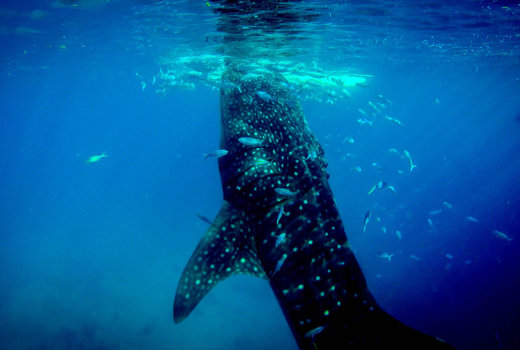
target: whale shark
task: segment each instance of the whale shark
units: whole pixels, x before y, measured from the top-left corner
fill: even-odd
[[[323,149],[307,124],[300,104],[289,88],[287,80],[277,73],[268,73],[253,76],[230,63],[222,78],[241,88],[223,88],[220,95],[221,115],[221,129],[220,148],[228,150],[228,154],[218,159],[223,195],[223,205],[193,253],[181,275],[174,301],[173,316],[176,323],[183,321],[215,285],[230,276],[241,273],[257,276],[267,280],[281,308],[300,349],[377,348],[396,346],[403,348],[429,348],[448,349],[452,348],[448,343],[407,326],[385,312],[377,303],[369,291],[363,274],[350,246],[335,200],[328,182],[327,164]],[[271,98],[262,98],[267,93]]]

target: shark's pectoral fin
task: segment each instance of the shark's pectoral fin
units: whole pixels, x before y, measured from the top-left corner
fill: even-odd
[[[173,314],[175,323],[178,323],[185,319],[203,298],[217,283],[234,274],[241,273],[251,274],[260,277],[267,278],[257,258],[254,237],[241,213],[231,205],[225,201],[213,223],[199,243],[182,273],[175,297]]]

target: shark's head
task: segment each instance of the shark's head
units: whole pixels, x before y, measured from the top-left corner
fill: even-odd
[[[256,211],[269,208],[286,199],[276,195],[275,188],[285,188],[292,192],[309,190],[309,185],[302,181],[307,163],[312,162],[325,169],[324,151],[310,131],[297,98],[290,91],[288,81],[279,74],[267,73],[261,75],[242,72],[238,69],[228,69],[223,78],[236,84],[241,89],[226,89],[221,92],[221,147],[229,150],[231,156],[218,160],[224,195],[224,199],[243,209]],[[258,140],[259,144],[248,145],[239,141],[245,137]]]

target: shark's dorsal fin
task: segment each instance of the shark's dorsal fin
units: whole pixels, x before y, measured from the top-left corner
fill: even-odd
[[[257,257],[254,237],[241,213],[225,200],[223,205],[213,223],[202,238],[183,271],[176,293],[173,312],[174,320],[177,324],[185,319],[203,298],[217,283],[234,274],[241,273],[251,274],[260,277],[267,278]]]

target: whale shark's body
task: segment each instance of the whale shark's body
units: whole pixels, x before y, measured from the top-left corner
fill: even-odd
[[[323,150],[308,127],[298,101],[291,95],[287,80],[274,74],[250,75],[230,66],[222,78],[241,87],[221,90],[221,148],[230,152],[218,160],[224,199],[222,208],[196,249],[181,276],[174,303],[174,318],[177,323],[185,318],[213,286],[227,277],[239,273],[249,273],[268,280],[301,349],[376,348],[395,346],[402,348],[451,348],[448,344],[406,326],[389,315],[379,307],[368,290],[363,274],[350,248],[329,184]],[[238,140],[245,137],[259,142],[247,145]]]

